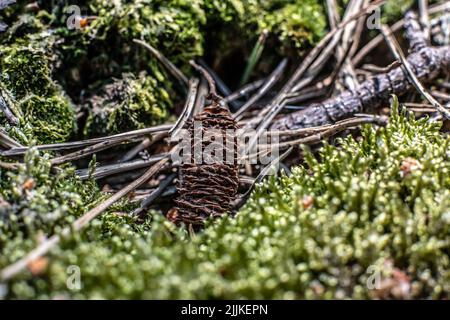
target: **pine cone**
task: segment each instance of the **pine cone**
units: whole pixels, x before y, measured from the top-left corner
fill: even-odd
[[[237,128],[237,124],[226,107],[221,106],[214,98],[212,104],[207,107],[192,120],[186,126],[191,138],[191,163],[185,163],[181,165],[177,199],[175,200],[177,212],[176,223],[184,222],[186,225],[203,226],[206,219],[210,217],[218,217],[229,212],[236,195],[239,183],[237,156],[237,141],[235,133]],[[211,130],[218,130],[214,132],[220,134],[223,142],[220,146],[215,148],[216,151],[221,149],[223,156],[218,159],[211,158],[207,164],[203,150],[215,142],[205,138],[205,134],[212,134]],[[201,143],[202,157],[201,163],[196,163],[194,155],[195,145]],[[202,139],[194,137],[194,125],[197,121],[202,123]],[[227,152],[232,155],[232,159],[226,159]],[[218,138],[216,133],[214,139]]]

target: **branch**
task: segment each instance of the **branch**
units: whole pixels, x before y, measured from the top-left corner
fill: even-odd
[[[418,91],[423,95],[428,102],[440,112],[445,118],[450,119],[450,112],[443,106],[430,94],[426,90],[423,86],[420,81],[415,74],[412,67],[403,54],[397,41],[392,35],[392,31],[386,26],[382,24],[381,30],[387,42],[390,49],[396,58],[398,60],[402,62],[401,68],[406,72],[409,79],[413,84]],[[414,47],[418,46],[416,42]],[[422,45],[419,43],[419,47]],[[426,49],[425,47],[421,49]]]

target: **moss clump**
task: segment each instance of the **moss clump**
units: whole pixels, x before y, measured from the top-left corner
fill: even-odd
[[[253,49],[259,37],[263,32],[268,31],[265,47],[253,73],[254,75],[269,74],[279,62],[282,56],[291,57],[295,60],[302,55],[325,34],[326,26],[326,16],[323,3],[317,0],[297,1],[267,0],[252,0],[248,1],[236,0],[204,0],[207,20],[205,28],[205,53],[210,64],[231,87],[239,86],[239,77],[243,74]],[[235,68],[229,68],[231,64]]]
[[[273,34],[287,47],[293,44],[297,48],[303,48],[307,45],[312,45],[323,36],[326,26],[326,19],[323,6],[318,0],[306,0],[290,2],[279,0],[253,0],[249,1],[231,0],[224,1],[212,0],[205,0],[205,4],[208,20],[233,24],[238,26],[239,30],[249,33],[240,35],[255,38],[265,29]]]
[[[33,137],[37,137],[40,143],[51,143],[68,141],[72,135],[76,128],[74,118],[74,110],[67,97],[60,93],[48,97],[32,96],[20,102],[20,106],[24,113],[24,118],[27,122],[26,126],[29,126]]]
[[[172,0],[168,1],[156,0],[130,1],[118,1],[114,2],[102,0],[92,0],[89,5],[93,13],[99,16],[92,24],[88,30],[93,38],[105,38],[110,30],[118,32],[124,41],[130,42],[135,38],[143,39],[169,56],[175,63],[184,62],[202,54],[202,35],[199,28],[201,24],[205,22],[205,16],[200,7],[201,1]]]
[[[66,242],[49,257],[49,266],[43,274],[33,277],[26,273],[9,285],[8,297],[35,298],[257,298],[360,298],[379,297],[381,292],[367,288],[370,266],[385,266],[380,275],[382,284],[395,280],[395,274],[404,274],[410,287],[404,295],[392,295],[398,298],[449,298],[450,286],[449,262],[450,230],[450,139],[439,133],[439,126],[423,120],[407,119],[404,113],[398,114],[395,105],[390,123],[386,129],[364,128],[361,141],[348,138],[341,140],[338,147],[325,146],[318,160],[308,155],[308,166],[295,168],[291,177],[284,177],[280,180],[270,179],[258,187],[247,204],[235,218],[224,217],[191,240],[186,233],[155,213],[144,225],[136,226],[132,221],[110,213],[97,220],[82,234]],[[66,287],[67,267],[77,265],[81,272],[81,290],[71,290]],[[20,256],[24,252],[17,248],[13,256]]]
[[[200,29],[205,20],[204,12],[200,9],[200,0],[190,1],[175,0],[165,1],[144,0],[140,1],[122,1],[92,0],[87,3],[84,13],[98,17],[82,30],[75,31],[83,40],[77,41],[84,49],[87,59],[83,68],[86,73],[81,75],[84,84],[98,82],[112,76],[120,77],[122,73],[130,72],[137,73],[143,70],[148,70],[151,76],[155,76],[153,66],[149,61],[157,61],[151,54],[131,41],[135,38],[144,40],[156,48],[179,67],[187,71],[188,61],[203,54],[203,34]],[[66,49],[71,57],[70,51],[80,51],[80,46],[67,45]],[[66,28],[64,23],[60,29]],[[88,69],[96,72],[89,73]],[[167,77],[165,82],[171,81]],[[69,65],[74,62],[68,61]]]
[[[67,168],[55,174],[51,172],[51,167],[48,155],[41,155],[33,147],[25,156],[23,165],[16,171],[9,171],[0,167],[0,198],[2,202],[0,206],[0,264],[4,265],[15,260],[19,256],[36,245],[42,236],[58,232],[87,210],[92,204],[103,199],[95,183],[90,181],[82,182],[74,175],[74,170]]]
[[[275,10],[268,10],[265,19],[259,21],[259,25],[261,29],[266,29],[278,35],[280,41],[288,47],[290,46],[297,49],[302,49],[308,46],[317,43],[324,34],[327,23],[326,22],[325,15],[321,2],[314,0],[298,0],[293,3],[288,3],[279,9]]]
[[[91,112],[86,125],[86,134],[90,136],[117,133],[129,130],[139,129],[158,124],[167,118],[168,114],[167,110],[171,107],[171,100],[168,93],[157,80],[143,73],[137,78],[130,74],[125,74],[122,79],[118,79],[102,88],[99,94],[91,98],[88,108]]]
[[[1,45],[0,50],[0,63],[2,90],[3,94],[10,96],[10,102],[19,113],[20,125],[26,137],[25,141],[21,139],[23,143],[28,143],[33,139],[40,143],[49,143],[66,141],[75,131],[75,113],[69,98],[65,96],[62,90],[52,79],[52,66],[55,59],[47,51],[41,47],[42,43],[38,43],[39,40],[21,39],[10,45]],[[2,119],[2,124],[6,121]]]
[[[35,94],[41,96],[46,96],[52,94],[56,89],[51,79],[51,71],[48,57],[43,50],[33,48],[26,45],[13,45],[2,47],[1,54],[1,71],[2,69],[1,79],[6,85],[8,89],[12,92],[16,99],[21,99],[31,94]]]

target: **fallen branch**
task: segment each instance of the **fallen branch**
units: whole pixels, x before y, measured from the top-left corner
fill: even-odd
[[[403,66],[400,66],[387,73],[376,75],[372,78],[364,82],[353,91],[345,91],[338,96],[327,100],[321,103],[314,104],[303,110],[290,114],[279,119],[273,123],[271,128],[280,130],[295,129],[326,124],[335,122],[356,113],[364,112],[375,109],[384,104],[388,103],[392,94],[400,95],[405,93],[412,87],[408,73],[403,70]],[[411,36],[410,39],[412,48],[421,48],[414,52],[406,59],[417,78],[422,81],[431,81],[437,77],[441,72],[449,74],[450,70],[450,47],[435,47],[423,46],[416,37]],[[407,15],[407,19],[410,21],[415,19],[415,15]],[[414,31],[407,31],[407,35],[417,35]],[[404,26],[410,28],[416,24],[407,24]],[[443,110],[439,107],[443,114],[448,114]]]
[[[396,59],[402,62],[402,68],[406,73],[409,79],[413,84],[418,91],[424,96],[426,100],[442,114],[445,118],[450,119],[450,112],[443,107],[432,95],[428,93],[419,80],[415,74],[412,67],[402,53],[399,45],[393,36],[391,31],[387,26],[383,25],[381,29],[383,34],[387,41],[389,47],[391,51],[394,55]],[[426,49],[426,43],[425,38],[417,37],[418,35],[422,35],[418,31],[419,26],[414,23],[414,17],[413,15],[410,22],[411,24],[409,29],[414,33],[410,35],[410,39],[413,38],[415,42],[412,42],[412,50],[420,52]],[[448,63],[450,68],[450,53],[448,51],[449,59]]]

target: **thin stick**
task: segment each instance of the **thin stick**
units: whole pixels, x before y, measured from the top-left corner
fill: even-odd
[[[108,140],[110,141],[105,141],[75,152],[69,154],[54,158],[50,160],[51,164],[55,166],[71,161],[81,159],[90,155],[110,148],[119,145],[124,141],[120,141]]]
[[[428,0],[418,0],[419,16],[419,20],[422,28],[425,34],[429,45],[430,35],[430,24],[428,8]]]
[[[90,169],[84,169],[76,170],[76,174],[83,180],[90,178],[96,179],[100,179],[111,175],[120,173],[132,170],[142,169],[148,167],[166,157],[167,157],[167,153],[157,155],[153,156],[146,160],[136,160],[128,162],[111,164],[95,168],[95,170],[90,177]]]
[[[23,164],[17,163],[12,163],[4,162],[0,161],[0,167],[4,169],[11,170],[16,170]]]
[[[186,88],[188,84],[188,79],[175,65],[156,49],[149,44],[141,40],[137,39],[133,39],[133,42],[138,44],[150,51],[154,56],[158,58],[161,62],[176,79],[182,84],[184,88]]]
[[[387,117],[381,116],[366,116],[363,118],[353,118],[340,121],[335,124],[330,126],[327,130],[318,133],[307,137],[284,142],[278,144],[278,148],[282,149],[293,146],[304,144],[313,144],[318,143],[331,136],[335,135],[343,130],[363,124],[370,123],[387,124]],[[264,145],[261,147],[264,148]]]
[[[71,224],[71,226],[63,229],[60,234],[55,234],[44,241],[22,258],[2,270],[0,274],[0,280],[3,282],[8,281],[25,269],[32,262],[46,254],[56,246],[58,245],[62,237],[67,237],[73,232],[79,231],[95,218],[116,202],[133,190],[137,188],[146,182],[168,162],[169,157],[165,157],[146,171],[142,176],[131,183],[94,208],[90,210]]]
[[[0,97],[0,111],[2,111],[6,118],[9,122],[11,125],[15,126],[19,124],[19,120],[13,113],[10,109],[7,103],[3,97],[1,95]]]
[[[355,36],[354,34],[352,42],[352,47],[349,53],[350,57],[349,62],[352,66],[354,69],[354,66],[350,59],[354,56],[359,47],[360,42],[362,37],[361,36],[365,28],[367,15],[360,18],[359,19],[358,24],[355,31]],[[363,5],[367,5],[370,0],[366,0]]]
[[[4,131],[1,127],[0,129],[0,145],[2,145],[6,147],[7,148],[18,148],[22,147],[22,145],[9,136],[6,131]]]
[[[119,134],[108,136],[84,140],[79,141],[75,141],[64,143],[51,144],[34,146],[33,148],[40,150],[50,150],[54,151],[74,149],[79,147],[83,147],[103,142],[108,140],[112,140],[125,141],[140,137],[145,136],[152,133],[163,132],[168,132],[173,126],[173,124],[165,124],[157,126],[143,129],[135,130]],[[28,151],[30,147],[17,147],[0,153],[0,155],[4,156],[8,156],[23,155]]]
[[[328,19],[331,29],[335,29],[337,25],[339,22],[339,16],[337,8],[337,5],[335,0],[326,0],[327,8]]]
[[[216,89],[215,82],[211,75],[208,73],[206,69],[201,66],[197,64],[192,60],[191,59],[190,63],[196,70],[202,74],[207,81],[209,86],[209,90],[210,94],[214,97],[218,97],[217,91]]]
[[[233,115],[236,120],[240,120],[244,112],[248,110],[251,106],[267,93],[268,90],[278,81],[285,69],[287,64],[287,60],[285,57],[279,64],[276,68],[269,76],[262,87],[258,91],[258,92],[254,95]]]
[[[446,94],[442,92],[437,91],[433,90],[435,91],[432,91],[432,95],[436,97],[437,98],[447,101],[450,101],[450,95],[448,94]]]
[[[167,133],[163,132],[164,133],[158,133],[153,136],[151,136],[151,138],[148,137],[143,140],[137,145],[130,150],[117,161],[120,163],[126,162],[131,160],[141,151],[150,147],[155,143],[166,137],[167,137]]]
[[[176,174],[172,174],[167,177],[159,184],[157,188],[152,191],[141,203],[140,207],[134,210],[130,215],[133,216],[137,216],[143,213],[143,211],[144,211],[149,208],[149,207],[155,199],[163,193],[166,188],[170,185],[177,175]]]
[[[346,129],[358,126],[359,125],[369,123],[374,123],[385,126],[389,119],[385,116],[383,116],[364,114],[355,114],[355,117],[339,121],[332,125],[325,125],[321,127],[309,128],[304,128],[296,130],[280,131],[269,131],[269,133],[276,134],[280,136],[284,135],[286,137],[299,135],[303,130],[306,137],[288,141],[284,141],[277,144],[273,143],[269,145],[267,144],[259,144],[257,153],[245,154],[239,158],[242,161],[248,161],[260,156],[264,156],[268,154],[268,151],[275,147],[282,149],[293,146],[297,146],[301,144],[310,145],[316,144],[321,142],[325,139],[338,133]]]
[[[408,76],[408,77],[417,90],[424,96],[426,100],[442,114],[445,118],[450,119],[450,112],[443,106],[430,94],[426,90],[416,76],[410,65],[401,50],[400,46],[395,38],[393,37],[392,32],[386,25],[381,25],[381,31],[387,42],[389,48],[397,60],[402,61],[402,68]]]
[[[192,115],[194,109],[197,93],[198,91],[199,79],[193,77],[189,82],[189,88],[188,93],[185,104],[183,110],[181,114],[177,120],[174,126],[170,129],[169,134],[173,139],[176,139],[184,126],[186,122]]]
[[[338,60],[343,60],[342,70],[340,72],[340,77],[345,87],[346,88],[352,90],[358,85],[358,82],[354,68],[348,61],[348,52],[353,49],[354,37],[358,38],[360,36],[354,33],[360,28],[361,17],[348,25],[344,29],[340,41],[340,45],[336,49],[336,56]],[[350,3],[345,13],[344,19],[358,12],[362,8],[364,4],[368,0],[354,0],[350,2]]]
[[[381,67],[374,65],[370,64],[366,64],[361,67],[364,71],[367,71],[371,73],[376,74],[387,73],[395,68],[399,67],[402,64],[397,60],[385,67]]]
[[[236,100],[256,90],[262,86],[266,81],[266,80],[267,79],[263,78],[250,83],[244,86],[231,94],[223,99],[223,103],[228,103]]]
[[[195,102],[193,114],[197,114],[203,111],[209,92],[207,81],[206,81],[203,76],[199,85]]]

